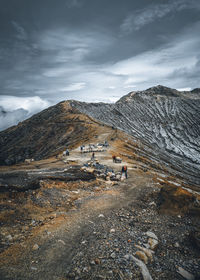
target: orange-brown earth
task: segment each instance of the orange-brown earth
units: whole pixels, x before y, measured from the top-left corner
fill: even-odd
[[[116,129],[94,121],[88,117],[73,111],[66,115],[63,114],[63,123],[67,120],[67,127],[61,126],[66,132],[60,140],[55,121],[55,130],[52,137],[47,126],[46,133],[41,139],[26,138],[25,143],[30,142],[36,153],[42,152],[40,148],[43,141],[47,141],[48,151],[52,145],[52,152],[48,152],[45,159],[27,163],[19,163],[10,167],[2,165],[0,172],[23,171],[58,169],[63,170],[73,165],[82,167],[84,163],[90,161],[91,153],[81,154],[79,145],[109,141],[109,147],[103,152],[96,153],[96,157],[101,164],[111,167],[116,172],[121,170],[121,166],[125,164],[128,166],[128,180],[115,182],[105,180],[97,177],[89,181],[66,181],[57,179],[47,178],[40,181],[40,187],[34,190],[18,191],[4,191],[0,193],[0,207],[1,237],[2,241],[0,257],[1,279],[96,279],[92,273],[87,276],[77,278],[72,274],[67,275],[65,265],[70,264],[70,259],[77,247],[79,241],[78,234],[88,234],[85,225],[99,223],[99,215],[110,215],[111,211],[124,211],[129,205],[134,213],[139,213],[140,207],[151,208],[147,202],[153,201],[156,206],[155,211],[161,213],[177,215],[199,214],[199,207],[194,202],[199,200],[199,194],[189,192],[187,188],[195,190],[192,186],[183,181],[168,174],[165,168],[151,161],[143,155],[141,143],[132,137]],[[145,224],[152,224],[152,220],[148,220],[143,211],[143,216],[138,216],[143,230]],[[112,163],[112,154],[122,158],[122,164]],[[70,156],[63,158],[62,153],[66,145],[70,148]],[[168,278],[169,274],[158,275],[156,279],[180,279],[178,278]],[[135,279],[141,279],[140,273],[134,267]],[[114,276],[106,279],[130,279],[122,276]],[[129,227],[124,223],[123,232],[129,231]],[[61,265],[63,257],[64,255],[66,263]],[[43,122],[37,131],[42,130]],[[55,145],[60,146],[56,152]],[[59,106],[66,106],[67,102]],[[163,187],[162,192],[158,191]],[[29,156],[34,157],[34,153]],[[196,221],[195,217],[192,222]]]

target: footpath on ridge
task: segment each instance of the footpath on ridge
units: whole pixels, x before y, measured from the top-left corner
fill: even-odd
[[[80,279],[136,279],[140,280],[163,279],[195,279],[200,271],[199,253],[198,248],[193,245],[190,233],[194,226],[200,226],[200,222],[197,217],[184,215],[164,215],[158,212],[160,185],[154,177],[167,178],[167,175],[148,169],[141,163],[124,157],[122,163],[113,163],[112,154],[120,154],[119,147],[109,142],[110,146],[102,152],[95,153],[95,158],[101,164],[110,168],[115,172],[120,172],[123,165],[128,165],[128,179],[121,181],[113,181],[100,178],[84,181],[80,180],[67,183],[59,180],[60,176],[50,177],[50,172],[60,172],[59,169],[65,169],[72,170],[89,162],[91,158],[91,153],[80,153],[80,147],[70,151],[69,156],[56,158],[30,164],[29,172],[42,173],[48,172],[47,180],[43,180],[40,189],[29,191],[23,196],[18,194],[10,197],[10,203],[14,210],[19,200],[24,211],[32,211],[31,219],[28,225],[24,225],[22,231],[18,235],[18,239],[13,233],[5,232],[4,236],[10,238],[5,245],[6,249],[1,252],[0,279],[24,280],[49,279],[55,280]],[[98,137],[98,142],[106,141],[109,135],[105,133]]]

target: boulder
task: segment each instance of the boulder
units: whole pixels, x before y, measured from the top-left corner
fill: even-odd
[[[158,240],[158,238],[153,232],[147,231],[146,234],[148,237]]]
[[[151,263],[153,260],[153,253],[155,253],[151,250],[143,247],[139,245],[136,245],[134,246],[144,252],[150,261]]]
[[[149,244],[151,249],[153,250],[157,250],[156,249],[158,245],[158,240],[151,238],[148,239],[148,244]]]
[[[138,258],[146,264],[148,263],[148,259],[147,255],[143,252],[141,251],[137,251],[135,254],[137,258]]]

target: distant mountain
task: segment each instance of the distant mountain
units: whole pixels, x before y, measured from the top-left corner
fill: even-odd
[[[196,88],[192,90],[191,93],[200,94],[200,88]]]
[[[89,135],[91,127],[88,123],[92,123],[94,126],[99,126],[103,123],[120,129],[133,136],[140,141],[145,156],[158,164],[166,167],[173,173],[184,177],[196,184],[200,184],[200,96],[198,88],[192,91],[182,92],[159,85],[148,89],[144,91],[137,91],[131,92],[123,97],[114,104],[78,102],[73,100],[62,102],[45,110],[29,119],[14,127],[8,129],[0,133],[0,164],[11,164],[21,161],[25,158],[33,157],[37,159],[54,154],[63,149],[65,145],[77,143]]]

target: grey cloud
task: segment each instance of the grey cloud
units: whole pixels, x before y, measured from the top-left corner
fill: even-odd
[[[172,0],[167,3],[161,4],[157,4],[151,5],[143,9],[135,11],[127,17],[125,19],[121,25],[120,27],[122,32],[128,34],[126,33],[130,33],[135,30],[135,31],[139,30],[146,25],[155,21],[160,18],[162,18],[167,15],[171,13],[175,13],[183,10],[190,9],[195,9],[199,10],[200,8],[200,3],[199,3],[195,0]]]
[[[67,0],[66,4],[68,8],[80,8],[82,6],[83,2],[83,0],[82,1],[81,3],[81,0]]]
[[[12,24],[16,31],[16,38],[20,40],[26,40],[27,38],[27,34],[24,28],[18,23],[14,21],[12,21]]]
[[[0,96],[0,130],[6,129],[6,128],[10,126],[15,125],[19,122],[26,119],[36,113],[50,106],[52,104],[51,103],[45,100],[44,100],[37,96],[34,96],[26,98],[21,97],[9,96]]]
[[[120,61],[111,67],[110,71],[115,74],[120,74],[126,76],[125,86],[134,85],[139,89],[146,87],[152,86],[156,84],[164,84],[176,88],[189,87],[193,88],[200,83],[200,79],[197,75],[199,72],[199,59],[200,51],[199,49],[200,39],[193,34],[197,34],[200,26],[200,22],[190,29],[186,30],[176,38],[175,38],[169,43],[150,51],[148,51],[128,59]]]
[[[200,59],[196,61],[196,63],[190,67],[181,67],[173,71],[172,72],[168,77],[171,80],[176,81],[176,83],[180,85],[184,84],[186,86],[185,80],[186,82],[187,80],[187,86],[191,87],[192,89],[194,86],[194,81],[195,79],[195,83],[199,88],[200,82],[200,75],[199,77],[200,69]]]
[[[11,1],[2,0],[4,4],[0,12],[1,33],[0,46],[0,94],[4,95],[4,100],[0,99],[0,103],[7,112],[22,109],[32,114],[51,104],[68,99],[77,99],[85,101],[112,101],[119,98],[128,91],[147,88],[156,84],[162,84],[176,88],[191,87],[198,87],[199,59],[199,14],[199,1],[173,0],[168,1],[158,0],[126,0],[126,5],[120,0],[79,0],[75,1],[71,0],[51,0],[35,1],[31,0]],[[122,34],[118,28],[125,17],[125,19],[121,27]],[[30,99],[38,96],[43,100]],[[4,107],[6,98],[6,105],[11,104],[10,108]],[[155,21],[160,18],[159,27]],[[141,28],[150,23],[149,28]],[[140,32],[130,33],[140,28]],[[126,38],[122,37],[126,31]]]
[[[28,111],[27,111],[23,109],[19,109],[12,111],[10,111],[6,112],[1,106],[0,109],[0,131],[6,129],[8,127],[18,124],[18,122],[19,122],[29,117]]]

